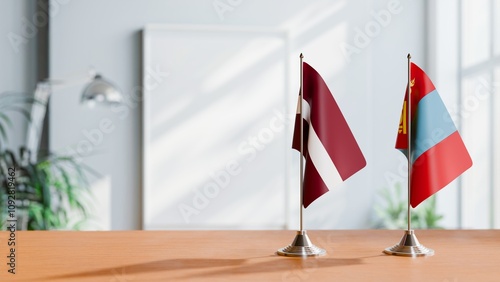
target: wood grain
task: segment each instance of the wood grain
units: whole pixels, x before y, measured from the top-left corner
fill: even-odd
[[[282,257],[275,255],[276,250],[289,244],[295,236],[295,231],[123,231],[101,232],[39,231],[17,232],[16,258],[17,262],[15,275],[7,273],[8,232],[0,232],[0,281],[184,281],[392,281],[428,281],[451,282],[474,281],[500,281],[500,230],[420,230],[415,231],[421,243],[435,250],[436,255],[432,257],[410,258],[384,255],[381,250],[398,242],[404,231],[374,230],[345,230],[339,231],[308,231],[310,238],[317,245],[327,250],[327,256],[306,259]]]

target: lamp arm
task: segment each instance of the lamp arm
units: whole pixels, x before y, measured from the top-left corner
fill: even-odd
[[[31,161],[35,162],[37,159],[40,144],[40,140],[43,128],[43,125],[48,104],[48,102],[51,92],[51,87],[50,83],[46,82],[38,82],[34,94],[34,98],[37,103],[34,103],[31,108],[30,121],[28,125],[27,134],[27,139],[26,144],[27,148],[31,153]]]
[[[90,69],[86,77],[79,76],[63,80],[51,79],[47,79],[38,83],[37,84],[34,94],[35,101],[40,103],[33,104],[31,108],[31,119],[28,126],[26,147],[30,150],[32,161],[36,161],[38,156],[40,141],[43,129],[43,125],[46,115],[49,99],[54,90],[56,90],[80,84],[86,80],[92,83],[87,86],[83,94],[82,99],[91,100],[96,99],[95,96],[98,95],[104,96],[107,102],[112,103],[120,103],[122,99],[120,94],[116,87],[96,74],[95,70]]]
[[[92,67],[85,76],[81,75],[75,76],[68,78],[65,79],[51,78],[46,79],[40,83],[45,83],[49,84],[53,91],[54,90],[58,90],[62,88],[65,88],[82,84],[83,83],[87,83],[92,81],[97,74],[95,70]]]
[[[37,83],[34,94],[34,98],[37,103],[33,104],[31,108],[30,119],[27,131],[27,139],[26,144],[27,148],[31,153],[31,161],[35,161],[37,160],[43,128],[43,124],[46,116],[46,113],[50,96],[54,90],[59,90],[59,89],[73,86],[90,81],[94,78],[96,74],[95,70],[92,67],[85,76],[80,75],[65,79],[53,79],[49,78]]]

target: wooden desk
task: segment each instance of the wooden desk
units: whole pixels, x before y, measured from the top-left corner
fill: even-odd
[[[109,232],[46,232],[42,231],[16,232],[16,275],[7,274],[8,232],[0,232],[0,281],[142,281],[267,281],[427,281],[450,282],[477,281],[500,281],[500,230],[468,231],[440,230],[420,230],[415,231],[421,243],[435,250],[436,255],[432,257],[412,258],[383,255],[382,249],[397,243],[404,232],[384,230],[355,230],[351,231],[308,231],[310,238],[317,245],[327,250],[328,254],[324,257],[303,259],[276,256],[275,250],[289,244],[295,235],[295,231],[131,231]]]

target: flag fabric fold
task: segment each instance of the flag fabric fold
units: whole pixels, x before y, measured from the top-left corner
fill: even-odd
[[[410,81],[411,95],[411,117],[408,117],[408,92],[406,91],[405,99],[403,105],[395,148],[402,150],[406,155],[410,154],[412,162],[411,176],[410,203],[412,207],[416,207],[423,201],[443,188],[472,166],[472,160],[459,133],[440,96],[429,77],[415,64],[411,62],[411,77]],[[411,152],[408,152],[408,128],[411,128]],[[407,125],[411,119],[411,127]]]
[[[366,166],[366,161],[344,117],[333,96],[321,76],[311,66],[303,62],[303,114],[303,156],[305,160],[303,198],[303,205],[306,209],[313,201]],[[292,147],[300,152],[300,111],[296,116]]]

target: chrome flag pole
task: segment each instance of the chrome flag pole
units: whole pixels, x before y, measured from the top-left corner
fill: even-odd
[[[297,233],[292,244],[277,251],[277,255],[286,256],[299,257],[318,256],[325,255],[326,251],[312,244],[307,234],[306,230],[303,229],[303,206],[304,184],[304,156],[305,158],[304,149],[304,136],[303,107],[302,103],[303,99],[303,55],[301,52],[300,57],[300,91],[297,112],[300,116],[300,173],[300,220],[300,229]]]
[[[300,91],[299,96],[298,109],[300,116],[300,162],[299,174],[300,178],[300,207],[299,205],[300,213],[300,232],[304,231],[303,226],[303,206],[304,184],[304,133],[303,110],[303,55],[301,52],[300,57]]]
[[[412,157],[412,107],[411,88],[412,84],[411,75],[411,55],[407,54],[408,66],[408,73],[407,96],[406,107],[407,111],[405,120],[404,118],[402,122],[407,124],[407,147],[408,169],[408,193],[407,216],[407,229],[399,243],[391,247],[386,248],[383,252],[390,255],[407,256],[411,257],[426,256],[430,256],[434,255],[434,251],[423,246],[419,242],[411,227],[411,208],[410,204],[411,194]]]

